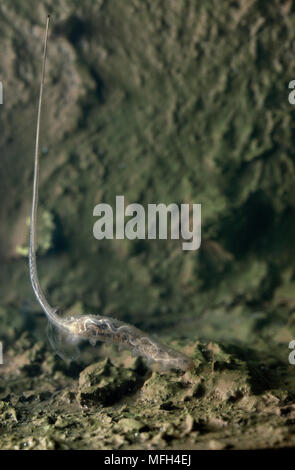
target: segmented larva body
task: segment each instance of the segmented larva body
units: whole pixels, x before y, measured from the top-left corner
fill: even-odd
[[[148,336],[137,328],[118,320],[108,317],[89,315],[75,316],[63,320],[64,326],[72,336],[89,340],[92,345],[96,345],[96,341],[102,341],[116,344],[128,348],[135,354],[145,357],[148,361],[160,363],[166,369],[175,369],[188,370],[192,368],[193,364],[192,360],[185,355],[175,350],[164,345],[155,339]]]

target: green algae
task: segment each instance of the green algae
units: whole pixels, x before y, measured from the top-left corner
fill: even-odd
[[[37,234],[38,240],[38,254],[43,255],[47,254],[49,250],[53,248],[54,244],[54,239],[55,227],[53,215],[49,212],[45,210],[41,211],[41,216],[38,220],[38,230]],[[28,245],[21,245],[16,247],[16,253],[22,256],[26,256],[27,257],[29,253],[29,249]],[[26,224],[29,230],[30,223],[30,219],[27,219]]]

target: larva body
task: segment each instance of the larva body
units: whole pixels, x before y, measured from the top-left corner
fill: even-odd
[[[89,315],[75,316],[63,320],[63,327],[74,337],[88,339],[93,346],[97,341],[102,341],[111,343],[128,348],[135,354],[145,357],[148,361],[160,363],[166,369],[175,369],[188,370],[192,368],[193,364],[192,360],[183,354],[175,350],[164,345],[155,339],[150,337],[138,329],[119,320],[108,317]]]

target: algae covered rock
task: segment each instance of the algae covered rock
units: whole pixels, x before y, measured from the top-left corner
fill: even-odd
[[[82,406],[97,405],[109,405],[121,400],[122,397],[135,391],[142,384],[142,378],[135,368],[129,368],[117,367],[108,359],[107,359],[101,363],[92,364],[81,372],[79,380],[79,389],[77,395],[77,400]]]
[[[148,450],[155,449],[261,448],[267,445],[276,447],[294,443],[291,425],[294,413],[294,374],[291,368],[274,360],[261,363],[260,358],[243,350],[212,342],[208,343],[195,342],[186,344],[185,348],[178,347],[194,359],[195,368],[187,372],[147,370],[140,358],[125,360],[123,353],[113,349],[109,358],[88,366],[89,362],[83,362],[79,371],[63,364],[59,358],[52,364],[52,354],[48,353],[42,342],[33,343],[27,335],[20,339],[18,354],[11,354],[9,363],[3,365],[5,372],[0,378],[0,449],[123,449],[143,448]],[[34,366],[39,364],[39,372],[35,376],[27,366],[23,374],[23,365]]]
[[[121,430],[126,433],[131,432],[138,432],[145,428],[145,426],[142,422],[137,419],[131,418],[123,418],[119,421],[118,425],[119,429],[123,429]]]
[[[213,401],[220,402],[229,402],[238,400],[245,396],[252,396],[250,373],[246,363],[234,354],[227,351],[222,345],[211,342],[207,344],[202,344],[196,341],[190,348],[191,354],[194,359],[195,368],[181,375],[175,372],[165,373],[153,372],[151,376],[146,380],[141,390],[141,396],[143,400],[159,405],[161,409],[167,410],[171,410],[182,405],[183,400],[187,403],[192,400],[198,400],[202,404]]]
[[[183,387],[181,382],[172,374],[154,372],[150,378],[146,381],[143,387],[141,392],[144,399],[148,401],[163,405],[164,404],[169,404],[175,397]]]
[[[5,422],[5,421],[10,419],[16,422],[18,421],[17,416],[17,414],[15,408],[10,405],[9,403],[2,401],[0,401],[0,423]]]

